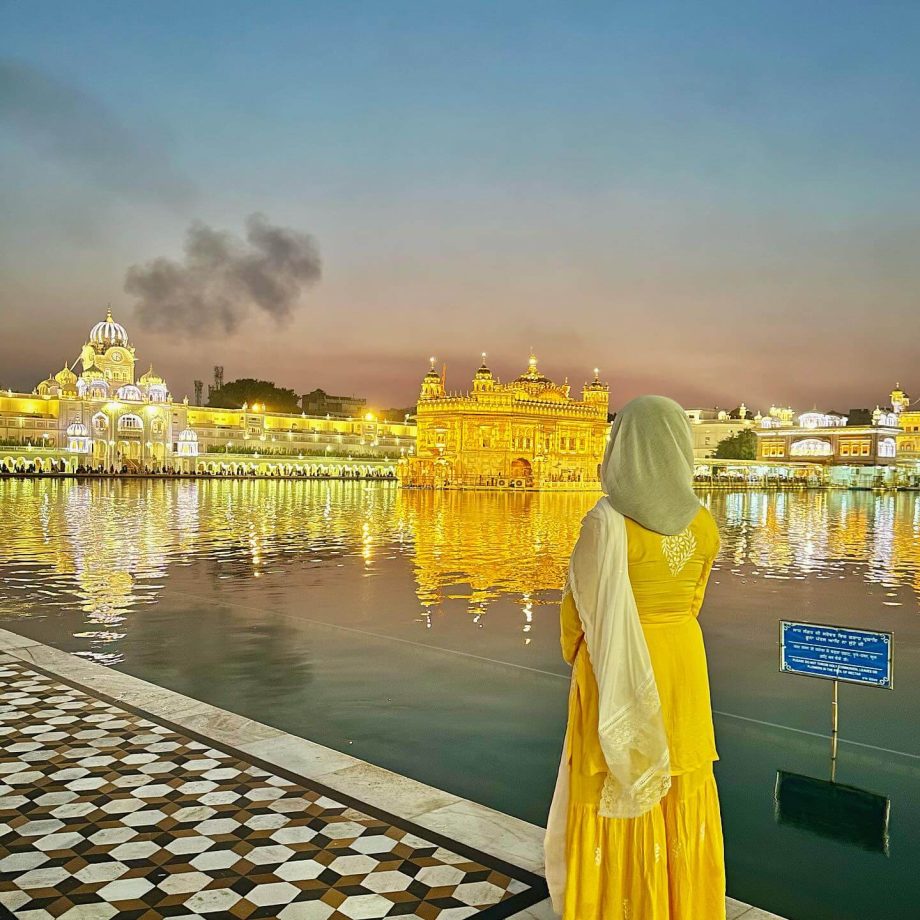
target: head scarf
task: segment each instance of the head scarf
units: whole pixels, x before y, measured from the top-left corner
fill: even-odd
[[[601,481],[609,502],[616,510],[648,529],[664,535],[676,535],[688,526],[700,510],[700,502],[693,490],[693,449],[689,420],[679,404],[666,397],[650,395],[634,398],[618,414],[613,424],[601,469]]]

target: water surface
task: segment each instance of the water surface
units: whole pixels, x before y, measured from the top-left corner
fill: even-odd
[[[532,821],[544,821],[561,743],[568,671],[559,657],[557,607],[567,557],[594,494],[411,493],[387,483],[232,481],[140,481],[7,480],[0,483],[0,625],[285,729]],[[707,641],[721,761],[719,765],[731,893],[797,920],[856,920],[916,917],[920,889],[914,867],[920,847],[920,624],[920,503],[914,494],[744,492],[704,495],[721,528],[722,545],[701,619]],[[893,692],[846,686],[841,689],[841,753],[836,780],[891,798],[888,856],[775,822],[773,791],[777,769],[827,778],[830,684],[777,673],[777,621],[783,617],[894,630],[897,687]]]

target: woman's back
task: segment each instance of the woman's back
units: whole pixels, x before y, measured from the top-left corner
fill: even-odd
[[[717,527],[709,511],[702,507],[685,531],[674,536],[664,536],[647,529],[627,517],[629,579],[643,626],[678,622],[689,617],[696,617],[702,603],[706,582],[720,544]]]
[[[692,771],[717,758],[713,730],[707,665],[702,635],[697,619],[714,559],[720,547],[717,527],[709,511],[702,507],[687,529],[673,537],[663,536],[627,519],[629,577],[652,662],[671,752],[672,771],[676,774]]]

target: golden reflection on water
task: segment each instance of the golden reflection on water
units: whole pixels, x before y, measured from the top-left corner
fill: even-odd
[[[283,481],[138,481],[8,480],[0,483],[0,612],[16,615],[47,614],[55,608],[83,610],[88,637],[100,629],[113,639],[128,610],[156,600],[172,567],[191,565],[203,559],[214,560],[217,578],[230,581],[273,576],[275,591],[300,567],[341,565],[352,556],[369,576],[409,559],[423,619],[437,607],[464,610],[479,623],[492,603],[506,598],[521,607],[526,633],[535,605],[558,602],[568,556],[584,513],[598,497],[592,493],[444,493],[399,490],[393,484]],[[704,497],[723,533],[720,567],[740,575],[770,578],[855,577],[894,588],[907,585],[920,596],[920,501],[914,493],[876,495],[868,492],[713,493]],[[371,590],[364,603],[386,601]]]
[[[599,497],[592,493],[530,493],[401,491],[397,494],[400,517],[414,542],[413,556],[418,598],[427,610],[447,600],[463,600],[473,617],[483,614],[490,602],[511,595],[526,611],[532,611],[533,605],[558,602],[569,554],[577,536],[581,519]]]

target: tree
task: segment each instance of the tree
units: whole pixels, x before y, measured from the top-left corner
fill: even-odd
[[[218,390],[213,390],[209,393],[208,406],[219,408],[241,408],[244,403],[250,406],[257,403],[268,411],[299,414],[298,396],[290,389],[276,387],[274,382],[249,378],[241,378],[226,383]]]
[[[756,435],[753,429],[746,428],[720,441],[716,448],[715,458],[724,459],[751,460],[756,459]]]

